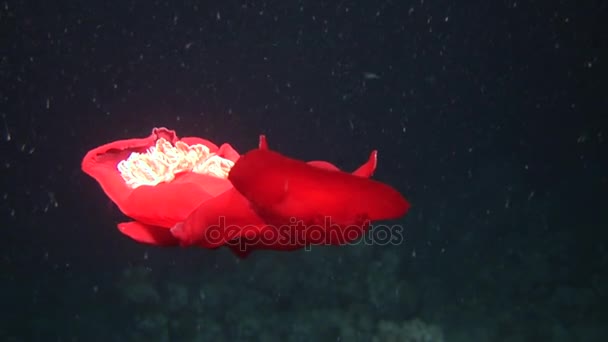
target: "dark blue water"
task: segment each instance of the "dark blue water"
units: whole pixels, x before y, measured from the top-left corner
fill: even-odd
[[[0,277],[0,341],[302,341],[605,341],[608,335],[608,237],[606,89],[608,43],[603,22],[608,10],[605,2],[545,1],[275,1],[171,2],[133,1],[5,1],[0,3],[1,222]],[[361,243],[348,246],[319,246],[293,252],[257,251],[245,259],[236,258],[228,249],[164,248],[137,243],[118,232],[115,224],[127,220],[94,180],[81,172],[80,163],[87,150],[115,140],[147,136],[154,126],[175,129],[180,136],[200,136],[220,144],[228,141],[241,154],[257,146],[258,135],[266,134],[273,149],[302,160],[327,160],[350,172],[364,162],[373,148],[379,150],[376,178],[398,189],[413,205],[407,216],[394,221],[405,237],[396,244]]]

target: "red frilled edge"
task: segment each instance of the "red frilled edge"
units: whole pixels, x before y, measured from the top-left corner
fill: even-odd
[[[117,165],[121,160],[127,159],[132,152],[144,152],[161,137],[173,143],[179,140],[174,131],[156,127],[148,138],[117,141],[92,150],[84,157],[82,169],[98,181],[107,195],[116,203],[123,213],[136,221],[118,224],[121,232],[140,242],[161,245],[201,246],[209,249],[227,245],[239,256],[245,256],[256,249],[293,250],[312,244],[343,244],[360,238],[372,221],[398,218],[407,212],[410,204],[396,190],[385,184],[369,179],[375,170],[377,162],[377,153],[373,150],[368,161],[351,174],[341,171],[331,163],[323,161],[304,162],[286,157],[269,149],[264,136],[260,137],[259,147],[241,156],[227,143],[219,147],[208,141],[198,138],[181,138],[187,144],[203,144],[220,156],[236,162],[226,179],[186,172],[176,176],[173,181],[153,186],[143,186],[133,189],[127,186],[118,172]]]
[[[134,222],[122,223],[118,226],[122,232],[140,242],[164,245],[175,245],[179,242],[170,232],[169,228],[184,220],[191,212],[205,202],[232,188],[231,184],[228,180],[206,175],[188,172],[177,175],[174,180],[169,183],[162,183],[155,186],[143,186],[133,189],[127,185],[121,176],[117,168],[119,162],[126,159],[134,152],[142,153],[154,145],[158,139],[163,138],[174,144],[180,140],[188,145],[202,144],[208,147],[211,152],[234,162],[238,161],[239,155],[229,144],[224,144],[218,148],[214,143],[204,139],[193,137],[178,138],[175,131],[164,128],[154,128],[150,136],[145,138],[121,140],[103,145],[88,152],[82,162],[82,170],[95,179],[99,183],[106,194],[119,208],[125,215],[135,220]]]

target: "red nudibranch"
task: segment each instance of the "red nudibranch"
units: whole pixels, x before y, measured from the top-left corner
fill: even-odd
[[[242,257],[257,249],[292,250],[315,244],[341,245],[359,239],[374,221],[398,218],[406,214],[410,205],[403,196],[389,185],[370,179],[376,167],[378,153],[373,150],[367,162],[351,174],[341,171],[331,163],[323,161],[305,162],[287,157],[269,149],[265,137],[261,136],[258,148],[241,155],[228,143],[218,146],[205,139],[193,137],[178,138],[174,130],[156,127],[148,138],[121,140],[102,145],[88,152],[82,162],[82,169],[99,183],[106,194],[132,222],[118,223],[119,231],[139,242],[164,246],[198,246],[208,248],[227,246],[236,254]]]

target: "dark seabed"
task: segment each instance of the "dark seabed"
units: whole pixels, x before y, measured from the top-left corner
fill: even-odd
[[[0,2],[0,104],[1,160],[0,341],[215,341],[316,341],[431,342],[608,341],[608,154],[607,150],[608,4],[604,1],[413,1],[152,1],[7,1]],[[202,137],[218,144],[229,143],[241,154],[257,147],[259,134],[265,134],[272,149],[300,160],[326,160],[350,172],[366,161],[372,149],[378,149],[378,167],[373,178],[397,188],[412,204],[408,214],[394,221],[377,221],[364,240],[345,246],[316,246],[291,252],[260,250],[239,259],[228,249],[162,247],[139,243],[122,234],[115,226],[129,220],[106,195],[98,183],[80,169],[86,151],[115,140],[147,137],[154,127],[168,127],[181,136]],[[400,236],[386,244],[386,233]]]

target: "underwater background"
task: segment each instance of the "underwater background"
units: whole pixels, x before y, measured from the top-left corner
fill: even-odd
[[[402,342],[517,341],[608,341],[608,195],[607,111],[608,41],[605,22],[608,6],[604,1],[510,1],[454,0],[370,1],[34,1],[0,1],[0,70],[1,158],[0,341],[398,341]],[[144,137],[161,125],[176,130],[180,136],[199,136],[220,144],[228,141],[241,154],[256,147],[259,134],[265,134],[274,150],[301,160],[327,160],[348,171],[361,165],[373,149],[379,150],[376,178],[398,189],[413,205],[405,217],[388,223],[401,227],[404,239],[397,244],[358,243],[346,246],[317,246],[292,252],[258,251],[241,260],[226,249],[164,248],[140,244],[119,233],[115,226],[126,219],[93,179],[81,172],[80,161],[88,150],[115,140]]]

